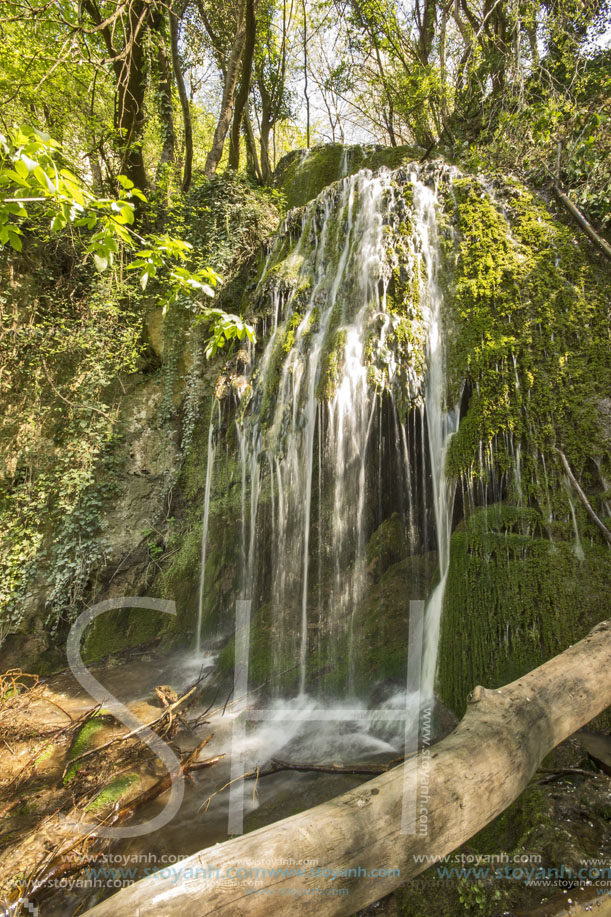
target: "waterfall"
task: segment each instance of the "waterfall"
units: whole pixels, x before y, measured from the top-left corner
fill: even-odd
[[[443,298],[438,278],[437,189],[452,173],[446,166],[430,164],[397,172],[365,170],[336,182],[300,211],[290,211],[278,233],[259,280],[255,300],[270,331],[262,353],[254,356],[237,391],[236,424],[241,492],[240,599],[253,601],[253,614],[265,621],[275,673],[295,667],[294,687],[302,696],[311,690],[309,671],[317,667],[324,673],[336,667],[341,653],[346,695],[354,693],[358,664],[357,615],[368,585],[367,544],[375,529],[395,511],[399,514],[411,554],[438,551],[440,579],[427,604],[424,673],[424,692],[432,693],[440,618],[449,560],[453,490],[444,477],[445,451],[458,419],[458,409],[446,410],[443,335]],[[211,416],[203,525],[199,623],[203,621],[204,571],[214,447]]]

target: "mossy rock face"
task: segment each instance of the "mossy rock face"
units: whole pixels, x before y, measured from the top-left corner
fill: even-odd
[[[368,571],[376,581],[392,564],[398,562],[408,554],[409,546],[406,534],[405,523],[401,516],[395,512],[381,524],[371,537],[367,547],[367,557]]]
[[[419,147],[408,146],[386,147],[377,145],[347,146],[340,144],[329,144],[308,150],[299,150],[289,153],[279,162],[275,175],[275,185],[285,194],[288,208],[301,207],[314,198],[327,186],[345,176],[354,174],[362,169],[376,170],[384,166],[393,170],[408,162],[420,159],[424,151]]]
[[[528,502],[544,500],[545,478],[552,491],[557,490],[559,461],[552,448],[560,443],[574,468],[580,470],[591,456],[596,458],[607,477],[611,468],[608,444],[600,408],[611,387],[610,309],[607,295],[609,272],[573,230],[552,213],[545,203],[519,184],[504,179],[485,183],[466,176],[453,182],[444,202],[446,226],[443,235],[443,283],[448,304],[447,333],[449,383],[452,396],[456,398],[466,378],[472,392],[467,410],[449,450],[448,469],[454,475],[478,474],[478,452],[490,449],[501,473],[510,469],[514,460],[510,445],[520,443],[523,458],[522,485]]]
[[[572,540],[551,540],[533,532],[531,514],[509,506],[495,506],[474,513],[452,537],[450,564],[445,596],[440,647],[439,688],[442,701],[460,716],[465,712],[467,695],[477,683],[496,688],[513,681],[585,636],[594,624],[608,615],[608,597],[611,592],[611,569],[608,546],[584,538],[579,546]]]
[[[358,675],[355,687],[362,694],[368,694],[374,682],[392,681],[403,687],[407,670],[407,657],[410,601],[424,600],[430,593],[437,572],[438,560],[436,551],[424,554],[409,556],[397,563],[390,565],[378,581],[371,584],[354,615],[353,629],[358,638],[353,652],[358,660]]]
[[[155,639],[167,628],[168,615],[148,609],[131,609],[127,607],[106,612],[95,619],[87,630],[83,645],[83,660],[88,663],[95,662],[109,655],[136,647]]]

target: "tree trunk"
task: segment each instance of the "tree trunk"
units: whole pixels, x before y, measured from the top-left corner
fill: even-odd
[[[455,731],[443,741],[384,774],[322,805],[200,852],[180,862],[180,874],[146,878],[126,888],[86,913],[92,917],[182,917],[186,914],[251,917],[274,914],[346,917],[389,893],[461,845],[502,812],[522,793],[545,755],[611,704],[611,619],[598,625],[586,638],[538,668],[502,689],[492,690],[476,687],[470,696],[467,713]],[[294,868],[292,875],[249,874],[263,880],[255,895],[244,870],[271,867],[289,857],[300,863],[314,862],[320,871]],[[414,823],[402,831],[402,802],[414,805]],[[353,870],[351,875],[333,878],[333,870]],[[370,878],[372,869],[386,872]]]
[[[230,146],[228,167],[237,171],[239,167],[240,153],[240,134],[243,121],[243,115],[247,104],[250,91],[256,34],[256,21],[254,5],[254,0],[246,0],[245,23],[245,35],[240,82],[235,102],[230,140]]]
[[[310,149],[310,101],[308,85],[308,44],[307,21],[307,10],[305,0],[302,0],[303,26],[303,59],[304,81],[304,96],[306,108],[306,147]]]
[[[179,10],[169,9],[172,60],[173,70],[182,110],[185,145],[185,154],[182,184],[182,191],[188,191],[191,183],[193,154],[193,138],[189,99],[187,93],[181,66],[178,43],[179,35],[180,17],[184,11],[184,2]]]
[[[160,177],[165,166],[174,164],[176,155],[176,135],[173,116],[172,83],[172,74],[168,57],[166,29],[166,21],[164,16],[160,16],[154,26],[157,54],[159,109],[159,113],[163,143],[157,170],[157,178]]]
[[[146,86],[144,39],[145,23],[151,12],[144,0],[133,0],[128,9],[129,28],[128,33],[128,51],[125,60],[119,62],[117,67],[119,83],[117,114],[117,128],[124,146],[122,170],[127,177],[131,179],[138,188],[145,189],[148,183],[142,150],[142,136],[145,122],[144,101]]]
[[[153,7],[144,0],[132,0],[127,9],[123,48],[114,47],[115,33],[108,25],[103,23],[99,10],[93,0],[83,0],[83,7],[99,29],[109,54],[117,82],[114,123],[120,138],[120,149],[122,157],[121,170],[139,189],[145,189],[148,183],[142,152],[142,134],[145,122],[144,101],[146,86],[144,39]]]
[[[557,197],[576,222],[605,256],[611,261],[611,247],[595,230],[589,222],[579,210],[562,191],[559,186],[555,183],[554,190]]]
[[[266,105],[265,99],[263,99],[260,129],[260,143],[261,165],[261,170],[263,181],[266,185],[271,181],[272,171],[269,152],[269,138],[272,125],[269,113],[269,105]]]
[[[248,110],[244,112],[244,128],[247,156],[247,164],[248,172],[258,183],[263,183],[263,178],[257,154],[257,150],[255,138]]]
[[[225,139],[230,125],[234,107],[235,91],[238,77],[239,65],[245,41],[245,25],[244,10],[241,10],[234,41],[230,53],[225,75],[220,115],[216,128],[211,149],[207,157],[205,167],[205,175],[210,178],[215,172],[222,157]]]

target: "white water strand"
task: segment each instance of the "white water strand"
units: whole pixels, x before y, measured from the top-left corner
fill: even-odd
[[[574,536],[574,551],[575,555],[580,562],[583,562],[585,556],[580,536],[577,518],[573,499],[569,487],[568,480],[567,482],[567,497],[573,524]]]
[[[202,517],[202,529],[200,553],[200,573],[198,593],[198,609],[196,639],[196,651],[199,656],[201,650],[201,634],[203,619],[205,578],[208,538],[210,500],[215,456],[216,456],[215,425],[216,420],[220,418],[220,403],[214,396],[211,409],[207,445],[207,461],[203,512]]]
[[[416,180],[414,184],[414,204],[422,258],[426,279],[421,282],[421,292],[428,311],[427,374],[425,389],[425,410],[433,499],[433,504],[439,560],[440,579],[426,605],[421,687],[424,702],[432,700],[433,696],[442,609],[449,567],[452,514],[455,486],[445,475],[445,463],[449,441],[457,428],[459,415],[458,406],[451,410],[445,410],[446,373],[442,331],[443,318],[442,313],[443,298],[438,283],[438,259],[436,229],[437,192]]]
[[[268,343],[252,382],[252,405],[239,432],[243,489],[250,489],[250,550],[245,550],[242,582],[254,591],[256,575],[253,534],[257,519],[259,463],[267,453],[266,466],[273,465],[277,475],[274,546],[278,564],[272,558],[272,606],[275,610],[275,633],[286,636],[286,610],[300,603],[299,652],[299,692],[305,692],[308,644],[313,483],[319,453],[332,473],[335,510],[332,517],[327,550],[338,560],[332,602],[336,619],[349,619],[358,597],[363,574],[362,563],[348,563],[348,576],[339,561],[354,552],[358,562],[364,554],[365,460],[374,404],[368,389],[364,350],[365,325],[368,312],[380,309],[378,288],[384,260],[382,204],[383,193],[390,183],[390,173],[375,177],[366,171],[343,181],[306,210],[302,233],[293,252],[286,257],[285,265],[296,265],[310,289],[303,317],[294,331],[294,343],[281,365],[273,404],[266,394],[275,381],[279,325]],[[332,333],[345,340],[337,355],[342,368],[324,420],[320,405],[321,373]],[[287,301],[284,321],[291,319],[297,283]],[[322,521],[318,527],[319,549],[322,543]],[[320,493],[323,469],[318,467]],[[326,628],[333,630],[334,624],[327,621]],[[308,262],[303,252],[311,251]]]

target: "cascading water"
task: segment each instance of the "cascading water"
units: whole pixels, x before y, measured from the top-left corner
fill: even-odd
[[[300,213],[290,212],[267,259],[256,296],[272,322],[264,352],[251,362],[239,387],[236,427],[240,466],[242,527],[239,596],[253,601],[253,614],[266,617],[274,673],[297,667],[294,685],[301,694],[316,690],[343,655],[342,694],[353,694],[357,680],[359,638],[354,621],[367,585],[367,543],[374,529],[394,511],[399,511],[409,553],[439,551],[440,580],[427,605],[423,690],[432,695],[439,622],[448,565],[453,491],[444,478],[445,448],[457,422],[458,410],[446,412],[441,293],[437,276],[437,185],[451,175],[449,168],[432,164],[421,171],[373,174],[366,170],[335,183]],[[213,428],[217,416],[213,408],[210,427],[203,529],[198,635],[204,615],[204,582],[210,493],[215,455]]]
[[[459,426],[459,404],[449,411],[445,406],[446,377],[443,338],[442,294],[438,284],[438,248],[436,234],[436,195],[430,188],[415,180],[414,203],[427,279],[421,285],[421,295],[428,309],[427,363],[428,369],[425,387],[425,404],[434,510],[439,556],[439,581],[427,602],[421,688],[424,700],[432,701],[442,609],[449,567],[451,529],[455,484],[447,479],[445,472],[445,459],[450,438]]]

